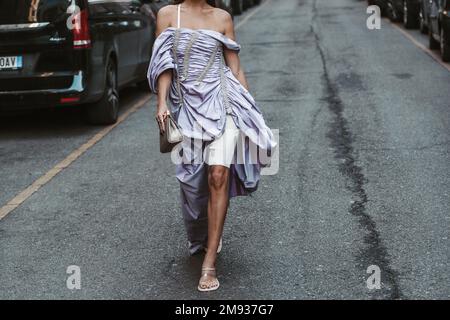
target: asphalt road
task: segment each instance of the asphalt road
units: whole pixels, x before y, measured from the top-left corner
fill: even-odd
[[[185,233],[179,206],[179,190],[169,158],[157,152],[157,130],[153,119],[154,99],[130,116],[72,164],[0,221],[0,298],[112,299],[250,299],[330,299],[450,298],[450,107],[449,72],[384,19],[381,30],[367,30],[366,2],[353,0],[272,0],[236,19],[238,41],[242,46],[241,59],[250,84],[250,89],[260,106],[270,127],[280,130],[280,169],[277,175],[263,177],[259,191],[252,197],[234,199],[226,222],[223,250],[217,263],[221,287],[217,292],[202,294],[196,290],[202,256],[188,257]],[[77,111],[55,111],[0,118],[0,207],[102,129],[85,125]],[[66,267],[74,264],[81,268],[81,290],[69,290],[66,286]],[[367,269],[370,265],[380,266],[382,280],[381,289],[367,289]],[[121,94],[124,99],[122,112],[146,94],[129,88]],[[413,31],[412,36],[424,42],[425,37]]]

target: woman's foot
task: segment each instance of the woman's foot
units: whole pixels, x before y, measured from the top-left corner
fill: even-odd
[[[198,286],[198,290],[202,292],[213,291],[218,289],[220,284],[216,276],[216,272],[215,268],[206,267],[202,267],[202,273]]]

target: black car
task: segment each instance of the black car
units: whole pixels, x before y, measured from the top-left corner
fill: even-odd
[[[262,0],[216,0],[216,6],[217,6],[226,10],[231,14],[234,15],[238,15],[242,13],[245,10],[255,5],[259,4]]]
[[[156,15],[159,10],[163,7],[172,3],[172,1],[170,0],[149,0],[145,2],[148,2],[154,14]]]
[[[230,3],[231,10],[232,11],[228,10],[233,15],[238,15],[242,13],[245,10],[253,6],[261,3],[261,0],[231,0]],[[228,1],[223,0],[219,0],[217,1],[220,7],[221,7],[220,2],[226,3]]]
[[[32,108],[52,106],[68,106],[86,104],[86,112],[89,122],[97,124],[111,124],[117,120],[119,104],[119,89],[130,84],[141,83],[148,88],[146,84],[146,73],[154,40],[155,18],[149,6],[140,0],[20,0],[10,1],[0,0],[0,111],[6,109]]]
[[[255,4],[256,4],[255,2],[257,1],[253,0],[243,0],[243,6],[244,10],[249,8],[253,6]]]
[[[209,3],[227,11],[232,15],[233,15],[233,0],[208,0],[208,4]]]
[[[380,8],[381,12],[382,15],[386,15],[386,13],[388,5],[388,0],[368,0],[367,2],[369,6],[376,5]]]
[[[387,14],[389,18],[393,21],[402,21],[405,27],[409,29],[415,28],[419,27],[419,23],[420,1],[422,0],[387,0]]]
[[[450,32],[450,14],[448,10],[450,10],[450,0],[433,0],[430,4],[430,9],[428,17],[429,25],[429,45],[430,49],[440,49],[441,53],[442,60],[446,62],[450,62],[450,44],[449,40]]]
[[[233,15],[241,15],[244,10],[244,0],[232,0],[231,3],[232,7],[232,11]]]
[[[422,33],[426,34],[428,33],[429,19],[430,10],[432,2],[433,1],[427,0],[421,0],[420,3],[419,19],[420,23],[419,24],[419,28]]]

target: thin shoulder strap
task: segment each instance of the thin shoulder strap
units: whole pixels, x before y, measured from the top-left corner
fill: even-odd
[[[181,4],[178,4],[177,9],[177,28],[180,28],[180,18]]]

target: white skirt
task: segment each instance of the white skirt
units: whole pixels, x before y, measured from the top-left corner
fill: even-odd
[[[209,144],[205,149],[205,161],[209,166],[216,165],[221,165],[229,168],[233,160],[235,149],[239,135],[239,130],[236,126],[233,120],[231,115],[227,115],[226,120],[225,129],[223,133],[220,137]]]

